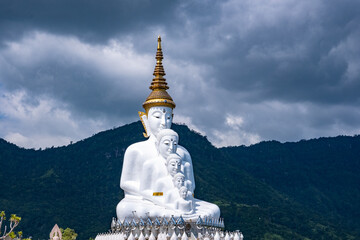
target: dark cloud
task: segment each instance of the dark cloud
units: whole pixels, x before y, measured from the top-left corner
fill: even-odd
[[[281,99],[285,101],[314,101],[324,103],[334,103],[359,104],[358,92],[360,84],[358,71],[353,77],[348,76],[348,72],[352,65],[359,65],[360,48],[354,43],[360,38],[358,25],[360,21],[358,11],[353,9],[360,9],[360,4],[355,1],[340,2],[324,3],[315,10],[295,6],[294,13],[281,13],[277,16],[271,16],[280,20],[274,24],[264,22],[247,30],[246,34],[234,35],[222,53],[208,59],[220,59],[216,63],[216,76],[223,76],[218,85],[232,91],[254,92],[254,100],[261,101],[265,99]],[[238,26],[234,24],[229,26],[235,33]],[[268,11],[257,13],[267,16]],[[341,10],[335,13],[335,9]]]
[[[159,33],[163,36],[164,63],[171,94],[177,103],[175,120],[186,123],[206,135],[217,145],[249,144],[264,139],[273,139],[286,141],[312,137],[342,134],[354,134],[360,132],[360,116],[358,108],[360,101],[360,49],[358,42],[360,35],[360,2],[355,0],[335,1],[234,1],[105,1],[1,1],[0,7],[0,90],[4,93],[3,104],[10,102],[17,106],[19,96],[27,98],[24,108],[42,111],[49,115],[53,111],[64,111],[70,115],[65,121],[69,125],[92,120],[98,122],[93,125],[96,130],[136,120],[136,114],[147,95],[154,65],[155,39]],[[21,119],[28,115],[6,108],[0,115]],[[88,132],[90,128],[76,136],[79,138]],[[6,117],[0,120],[6,122]]]
[[[9,46],[6,51],[2,52],[3,58],[1,75],[3,86],[12,91],[25,90],[32,96],[42,96],[66,103],[69,109],[81,115],[93,118],[104,115],[109,118],[115,118],[120,116],[125,119],[137,114],[133,109],[144,99],[140,98],[141,94],[146,94],[145,89],[140,89],[138,94],[133,94],[139,89],[135,86],[141,74],[141,67],[131,72],[125,64],[130,64],[134,65],[142,62],[134,62],[133,57],[126,59],[126,54],[122,55],[113,49],[105,49],[117,46],[93,46],[82,43],[76,39],[71,39],[44,34],[35,33],[19,43]],[[114,51],[115,57],[110,56],[106,51]],[[118,65],[110,60],[124,61]],[[107,73],[112,66],[114,72]],[[120,68],[125,71],[116,70]]]
[[[51,32],[56,34],[75,35],[82,39],[89,41],[105,41],[112,37],[126,33],[140,31],[147,28],[151,25],[156,25],[164,23],[167,19],[171,19],[180,1],[141,1],[137,0],[133,1],[126,1],[110,0],[105,2],[101,2],[94,0],[85,0],[73,1],[69,0],[61,1],[48,1],[44,0],[24,1],[19,1],[5,0],[1,2],[0,15],[0,26],[2,38],[15,37],[20,36],[26,31],[35,29],[41,31]]]

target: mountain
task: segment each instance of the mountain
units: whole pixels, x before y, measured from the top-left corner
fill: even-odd
[[[359,185],[360,136],[317,139],[295,143],[264,142],[247,147],[243,146],[216,149],[206,138],[182,125],[174,125],[173,128],[180,136],[180,144],[190,152],[193,160],[196,184],[195,197],[218,204],[222,212],[228,230],[240,229],[248,239],[360,239],[359,204],[360,200]],[[23,217],[18,229],[34,239],[46,239],[55,222],[62,228],[71,227],[79,234],[78,239],[87,239],[109,229],[111,218],[115,216],[115,207],[123,197],[123,193],[119,186],[119,182],[124,152],[129,145],[135,142],[144,140],[141,122],[137,122],[100,133],[71,145],[43,150],[24,149],[0,139],[0,209]]]
[[[248,147],[232,147],[222,148],[221,150],[230,157],[233,164],[239,166],[256,179],[261,179],[264,183],[285,194],[310,209],[337,223],[359,232],[360,230],[360,212],[360,136],[351,137],[339,136],[340,137],[322,138],[294,143],[281,143],[274,141],[264,142]]]

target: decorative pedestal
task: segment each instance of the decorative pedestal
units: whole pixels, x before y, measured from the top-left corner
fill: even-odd
[[[164,218],[148,218],[145,220],[141,218],[126,219],[122,222],[113,218],[109,232],[105,233],[101,233],[96,236],[95,240],[174,240],[186,240],[190,239],[215,240],[243,240],[243,235],[240,231],[230,232],[224,232],[224,220],[220,218],[221,219],[203,218],[199,217],[196,222],[188,221],[184,221],[181,215],[179,218],[171,217],[170,219]]]

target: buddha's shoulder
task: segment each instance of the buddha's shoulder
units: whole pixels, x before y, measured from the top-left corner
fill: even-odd
[[[141,147],[148,144],[148,140],[144,140],[146,141],[137,142],[132,144],[127,148],[130,149]]]
[[[190,155],[188,151],[183,147],[179,145],[176,152],[178,154],[182,157],[185,156],[189,156],[190,158]]]
[[[126,153],[138,152],[139,153],[145,152],[151,148],[152,146],[153,148],[153,144],[149,139],[144,141],[134,143],[132,144],[126,149]]]

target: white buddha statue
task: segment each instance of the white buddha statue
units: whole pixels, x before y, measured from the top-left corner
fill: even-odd
[[[180,193],[180,188],[184,186],[185,186],[185,176],[182,172],[178,171],[177,173],[173,174],[172,173],[172,178],[171,180],[172,184],[172,188],[167,190],[165,193],[165,202],[170,209],[177,209],[176,206],[176,202],[181,198]]]
[[[193,195],[195,188],[195,182],[192,161],[190,155],[186,149],[178,145],[178,137],[173,134],[166,134],[161,137],[161,130],[170,128],[172,123],[173,111],[175,104],[170,96],[166,91],[168,87],[164,77],[165,73],[162,64],[161,40],[159,36],[156,57],[157,62],[154,73],[154,78],[150,87],[152,91],[146,100],[143,105],[145,113],[139,112],[139,114],[145,129],[144,137],[149,137],[147,140],[135,143],[128,147],[124,155],[123,166],[120,182],[120,187],[124,190],[125,196],[118,204],[116,210],[118,219],[122,220],[128,217],[133,217],[133,213],[136,212],[137,217],[180,216],[182,212],[165,206],[155,198],[161,196],[161,192],[155,192],[151,189],[154,183],[158,180],[161,175],[166,176],[168,170],[166,161],[167,155],[176,153],[181,160],[180,170],[184,173],[184,182],[181,184],[184,186],[186,180],[186,186],[190,195]],[[198,215],[205,216],[210,216],[216,218],[220,217],[220,209],[215,205],[192,197],[194,211],[192,215],[187,218],[192,219],[196,219]],[[147,174],[150,168],[152,174]]]
[[[139,187],[144,199],[155,202],[165,204],[163,197],[164,193],[165,192],[173,188],[172,177],[174,175],[181,169],[181,160],[180,156],[175,153],[177,148],[178,134],[170,129],[162,129],[158,134],[158,140],[156,144],[158,152],[158,156],[145,161],[142,168],[142,173]]]
[[[175,153],[171,153],[168,157],[165,164],[166,172],[162,172],[161,176],[159,173],[158,177],[153,183],[151,187],[154,192],[159,192],[164,193],[175,188],[173,181],[174,176],[181,170],[181,160],[180,156]],[[151,174],[150,171],[149,174]]]
[[[182,186],[179,190],[180,199],[179,197],[175,202],[175,208],[180,211],[185,213],[186,214],[193,214],[193,203],[191,199],[188,199],[189,193],[189,191],[187,187],[186,186]]]

